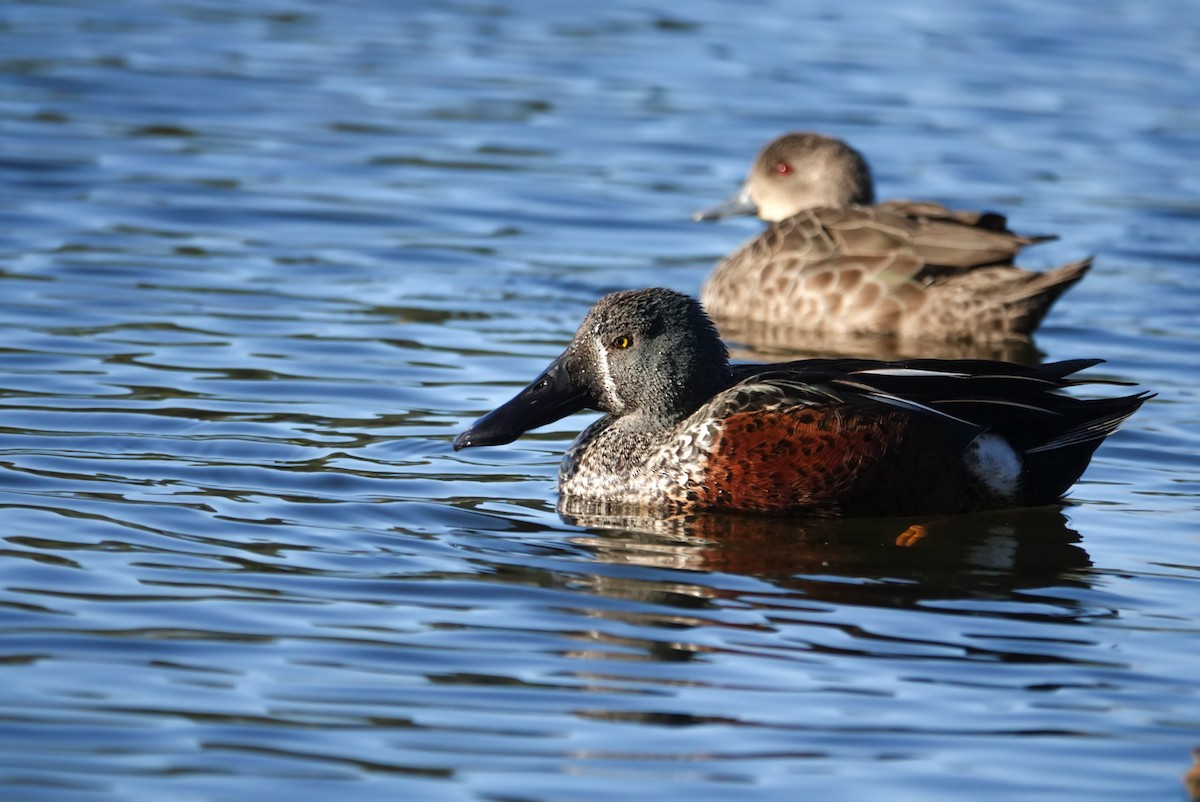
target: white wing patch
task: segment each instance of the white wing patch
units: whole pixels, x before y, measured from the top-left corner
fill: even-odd
[[[1023,467],[1021,458],[1016,452],[1002,437],[992,434],[982,434],[971,443],[964,456],[966,467],[982,484],[999,497],[1005,499],[1014,498],[1018,492],[1021,472]]]
[[[970,374],[962,373],[910,368],[876,368],[857,371],[855,373],[886,376],[907,377],[934,377],[967,378]]]
[[[920,411],[947,419],[969,426],[975,427],[970,421],[957,417],[946,412],[915,401],[887,393],[869,385],[838,379],[837,384],[858,390],[871,399],[882,403],[906,409]]]

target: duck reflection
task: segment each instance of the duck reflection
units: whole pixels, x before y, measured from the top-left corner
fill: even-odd
[[[1060,507],[1027,508],[966,515],[904,519],[792,519],[730,514],[697,513],[655,518],[626,515],[566,501],[558,509],[566,522],[595,531],[573,540],[607,563],[741,575],[766,581],[781,591],[799,593],[811,600],[867,605],[910,606],[932,599],[1002,599],[1023,588],[1087,584],[1080,574],[1092,564]],[[737,596],[719,589],[729,584],[700,579],[695,589],[700,597]],[[653,583],[638,581],[626,589],[641,597]],[[596,577],[601,583],[619,583],[615,577]],[[600,590],[623,595],[615,585]]]
[[[961,359],[991,359],[1035,366],[1042,361],[1042,354],[1029,338],[997,342],[909,340],[881,335],[849,335],[823,334],[779,325],[715,318],[722,337],[730,345],[730,357],[737,360],[775,362],[780,360],[830,356],[879,359],[891,361],[918,358]]]

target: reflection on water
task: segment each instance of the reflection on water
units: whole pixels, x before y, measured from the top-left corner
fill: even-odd
[[[836,356],[891,360],[922,358],[961,359],[992,359],[1036,365],[1041,359],[1041,353],[1032,341],[1027,339],[998,342],[964,342],[909,340],[892,337],[865,335],[833,335],[809,332],[784,326],[733,320],[719,320],[718,324],[723,337],[730,342],[731,358],[752,361],[782,361],[790,359]]]
[[[926,599],[1003,598],[1022,588],[1078,583],[1091,562],[1060,508],[1050,507],[920,519],[872,519],[848,521],[802,520],[743,515],[699,513],[660,519],[569,511],[569,500],[560,511],[567,523],[599,530],[594,537],[572,539],[576,544],[585,545],[606,562],[704,572],[741,574],[769,580],[775,587],[810,598],[841,603],[894,607],[917,605]]]
[[[1034,3],[843,5],[626,2],[581,6],[538,0],[491,3],[130,0],[120,3],[13,1],[0,5],[0,717],[0,796],[6,800],[617,799],[1171,799],[1200,731],[1199,629],[1200,401],[1193,373],[1200,332],[1197,103],[1195,3],[1106,0],[1088,10]],[[583,417],[548,426],[505,448],[455,454],[450,439],[558,354],[593,301],[611,290],[660,285],[694,294],[713,265],[761,225],[695,226],[689,214],[742,179],[747,152],[791,129],[828,130],[871,156],[881,194],[1004,211],[1015,229],[1061,233],[1028,257],[1036,270],[1095,251],[1096,269],[1053,309],[1030,352],[901,351],[890,341],[837,342],[726,330],[755,360],[810,355],[1108,358],[1102,373],[1161,393],[1100,450],[1065,507],[943,519],[818,522],[710,515],[647,522],[554,510],[556,466]]]

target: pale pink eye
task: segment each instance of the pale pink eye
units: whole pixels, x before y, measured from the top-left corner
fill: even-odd
[[[775,171],[778,175],[783,176],[787,175],[793,172],[791,165],[785,162],[778,162],[775,166]]]

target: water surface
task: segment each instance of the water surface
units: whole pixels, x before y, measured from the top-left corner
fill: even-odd
[[[12,800],[579,799],[1183,799],[1179,781],[1200,738],[1200,457],[1196,355],[1200,346],[1200,13],[1188,2],[1102,2],[1081,10],[1018,0],[979,8],[935,3],[613,3],[587,8],[535,0],[506,3],[62,2],[8,2],[0,13],[0,786]],[[758,229],[753,220],[698,226],[689,214],[731,192],[762,142],[788,129],[819,129],[848,138],[873,162],[881,194],[1003,210],[1017,230],[1062,235],[1024,257],[1036,269],[1095,253],[1096,269],[1051,315],[1036,344],[1044,359],[1106,357],[1098,372],[1160,393],[1105,446],[1065,506],[930,521],[925,539],[897,546],[910,521],[807,522],[714,516],[656,521],[559,516],[553,486],[559,456],[588,417],[568,418],[505,448],[452,452],[451,437],[535,375],[562,347],[594,299],[614,289],[662,284],[694,294],[714,261]]]

